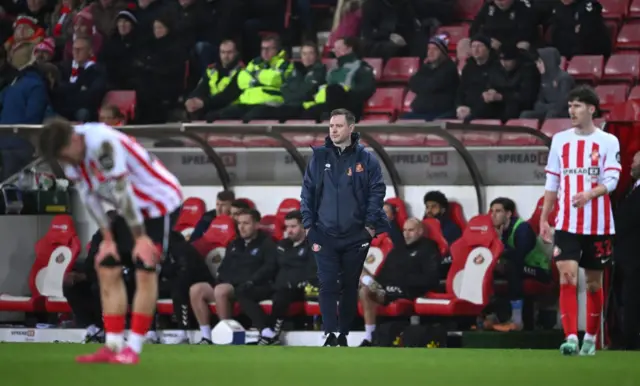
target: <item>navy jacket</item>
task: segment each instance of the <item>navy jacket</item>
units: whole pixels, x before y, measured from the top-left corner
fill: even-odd
[[[386,192],[386,188],[378,160],[359,143],[359,133],[351,133],[352,144],[341,152],[327,136],[324,146],[315,147],[304,177],[301,198],[301,209],[304,229],[316,226],[327,235],[337,237],[346,237],[361,233],[366,226],[375,229],[376,234],[389,231],[389,224],[383,209],[383,203]]]

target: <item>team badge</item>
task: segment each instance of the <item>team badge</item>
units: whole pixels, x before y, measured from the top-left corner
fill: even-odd
[[[555,246],[553,250],[553,256],[554,258],[559,256],[562,252],[560,248],[557,246]]]
[[[366,262],[368,264],[372,264],[375,260],[375,256],[373,255],[369,255],[368,257],[367,255]]]
[[[112,146],[109,142],[104,142],[101,147],[100,152],[98,159],[101,166],[104,170],[109,170],[113,169],[114,165],[114,161],[113,156],[114,150]]]
[[[600,158],[600,154],[596,151],[593,151],[591,154],[591,160],[594,162],[598,162]]]
[[[361,163],[356,163],[355,171],[358,173],[360,173],[364,171],[364,169]]]
[[[319,244],[315,243],[314,243],[312,247],[312,250],[315,252],[319,252],[321,250],[321,246]]]
[[[474,261],[474,263],[478,265],[482,264],[485,260],[483,256],[479,254],[479,255],[476,256],[473,261]]]
[[[65,258],[63,254],[59,254],[56,258],[55,261],[56,263],[61,264],[65,261]]]

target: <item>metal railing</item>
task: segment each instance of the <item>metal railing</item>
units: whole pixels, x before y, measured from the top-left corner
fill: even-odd
[[[231,179],[222,159],[216,151],[207,141],[208,135],[235,135],[266,136],[277,140],[292,158],[303,175],[306,169],[306,161],[297,148],[284,134],[294,133],[307,134],[325,134],[328,126],[320,124],[244,124],[238,125],[198,123],[169,123],[158,125],[121,126],[117,129],[134,137],[144,137],[154,139],[161,139],[181,137],[192,141],[202,149],[212,163],[224,188],[231,189]],[[468,124],[449,122],[403,123],[387,124],[362,122],[356,129],[377,155],[389,174],[396,196],[401,197],[403,183],[399,173],[384,147],[372,134],[418,134],[433,135],[445,140],[461,157],[471,176],[476,193],[479,211],[482,213],[486,211],[485,204],[483,176],[470,153],[452,131],[494,132],[517,133],[530,135],[538,139],[548,148],[552,140],[541,132],[529,127]],[[13,125],[11,126],[0,126],[0,135],[10,133],[32,139],[43,128],[38,125]],[[61,168],[57,165],[51,165],[53,172],[59,177],[63,176]]]

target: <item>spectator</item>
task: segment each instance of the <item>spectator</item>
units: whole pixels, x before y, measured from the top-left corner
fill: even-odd
[[[508,323],[494,325],[493,328],[498,331],[512,331],[521,330],[523,326],[522,312],[524,293],[524,278],[530,278],[545,283],[551,280],[550,267],[550,256],[530,225],[515,214],[515,203],[509,198],[500,197],[493,200],[490,206],[490,210],[493,224],[496,230],[501,237],[505,250],[500,258],[497,270],[502,271],[508,282],[508,293],[511,303],[511,317]]]
[[[448,57],[448,39],[443,35],[431,37],[427,51],[427,56],[417,73],[413,75],[409,81],[409,89],[417,95],[411,104],[411,112],[403,114],[402,119],[423,119],[427,121],[444,118],[450,118],[455,116],[455,108],[456,90],[459,84],[459,76],[457,68],[453,61]]]
[[[337,40],[347,38],[357,38],[360,34],[360,30],[362,17],[361,2],[360,0],[347,0],[341,9],[335,11],[332,30],[326,43],[325,48],[332,48]]]
[[[298,210],[287,213],[285,217],[285,226],[287,237],[278,243],[277,254],[277,273],[274,284],[275,293],[272,298],[272,310],[270,316],[266,316],[257,302],[250,307],[254,315],[247,313],[256,327],[264,326],[261,331],[259,345],[276,345],[280,343],[279,338],[285,318],[288,312],[289,307],[293,302],[305,300],[305,289],[308,285],[318,287],[316,262],[309,249],[304,229],[302,225],[302,215]],[[249,311],[245,306],[245,312]]]
[[[3,90],[13,82],[14,78],[18,75],[18,71],[10,64],[7,58],[7,53],[4,47],[0,46],[0,93]]]
[[[526,52],[521,50],[515,46],[506,45],[502,45],[500,56],[500,60],[503,70],[505,85],[501,87],[504,91],[504,113],[501,117],[503,121],[518,118],[521,112],[532,108],[537,95],[540,82],[540,75],[535,65]]]
[[[337,66],[328,70],[326,85],[320,87],[313,100],[304,104],[305,111],[302,115],[303,119],[323,120],[330,111],[347,106],[347,109],[353,112],[357,119],[361,116],[364,105],[369,98],[375,93],[376,83],[372,68],[369,64],[359,58],[355,51],[358,41],[353,38],[338,39],[334,46],[334,53],[337,58]]]
[[[130,89],[134,88],[134,82],[133,78],[135,74],[133,66],[133,61],[138,48],[136,42],[137,30],[136,26],[137,20],[133,14],[127,10],[119,12],[115,20],[116,28],[106,41],[104,47],[99,56],[99,61],[105,65],[108,78],[108,85],[116,89]]]
[[[71,61],[73,57],[73,51],[74,41],[79,38],[83,38],[88,39],[93,54],[98,55],[102,49],[103,41],[102,36],[96,31],[91,13],[87,11],[81,11],[74,17],[73,24],[74,31],[73,38],[67,41],[64,50],[63,59],[66,61]]]
[[[560,0],[556,4],[551,17],[549,28],[551,32],[551,45],[557,48],[561,55],[569,59],[576,55],[600,55],[609,56],[611,52],[611,37],[602,15],[602,5],[596,0]]]
[[[82,0],[63,0],[58,2],[51,16],[50,29],[50,34],[55,40],[55,46],[59,46],[63,47],[68,40],[72,38],[73,34],[73,21],[78,12],[85,6],[85,2]]]
[[[121,126],[127,123],[125,115],[122,112],[117,106],[113,105],[104,105],[99,112],[99,121],[113,127],[117,126]]]
[[[409,49],[414,39],[416,28],[416,24],[415,13],[409,1],[366,0],[362,5],[362,19],[361,32],[365,47],[364,51],[367,57],[376,57],[389,58],[395,56],[402,56],[409,53]]]
[[[46,30],[49,26],[48,25],[50,18],[50,13],[52,12],[55,1],[41,0],[27,0],[23,2],[26,3],[26,7],[21,10],[17,13],[34,19],[38,25]],[[3,2],[3,4],[7,2]]]
[[[226,106],[219,110],[207,114],[207,121],[211,122],[220,119],[242,119],[250,110],[259,105],[280,105],[284,102],[280,89],[283,84],[293,71],[293,66],[286,56],[286,52],[282,48],[280,37],[273,35],[262,37],[261,56],[251,61],[243,70],[239,72],[235,82],[230,84],[225,90],[217,95],[211,103],[215,106]]]
[[[53,59],[55,55],[55,43],[54,38],[48,37],[41,42],[35,46],[33,54],[37,63],[50,63]]]
[[[9,59],[13,54],[13,50],[23,44],[31,44],[35,45],[41,42],[45,36],[45,30],[39,25],[37,20],[28,16],[18,16],[13,26],[14,30],[13,35],[3,44],[8,53]]]
[[[141,46],[137,60],[133,61],[138,75],[136,80],[137,108],[136,116],[140,123],[163,123],[167,121],[169,112],[177,106],[178,99],[184,90],[184,84],[185,64],[187,57],[186,51],[180,42],[179,36],[174,30],[174,25],[170,15],[158,17],[154,22],[154,40]]]
[[[538,70],[541,75],[541,82],[538,93],[537,99],[532,110],[522,112],[521,118],[543,119],[552,118],[564,118],[568,117],[568,111],[567,106],[569,93],[574,87],[575,83],[573,78],[565,71],[560,67],[561,63],[561,59],[559,51],[553,47],[547,47],[538,50],[539,56],[536,62]]]
[[[467,62],[462,72],[456,98],[456,118],[468,121],[475,119],[500,119],[504,110],[503,95],[495,89],[497,81],[501,80],[502,69],[491,47],[490,39],[484,36],[475,36],[472,40],[472,56]]]
[[[208,303],[215,300],[217,313],[220,320],[233,319],[232,308],[234,300],[238,301],[242,310],[251,314],[255,307],[261,307],[255,302],[269,298],[272,293],[272,283],[275,275],[277,256],[276,246],[268,235],[259,230],[260,215],[256,210],[246,209],[238,213],[238,237],[228,245],[224,258],[218,269],[217,276],[218,284],[214,287],[203,285],[195,285],[191,287],[190,294],[191,305],[200,326],[203,338],[203,343],[211,343],[210,315]]]
[[[176,29],[181,37],[183,44],[187,47],[194,49],[194,53],[200,64],[198,73],[204,72],[208,65],[215,61],[215,50],[213,43],[215,40],[215,23],[212,8],[203,0],[179,0],[181,14]]]
[[[178,7],[177,2],[170,0],[137,0],[139,8],[136,13],[136,16],[138,20],[138,28],[139,32],[138,37],[140,44],[143,46],[156,40],[154,25],[156,20],[161,17],[166,17],[166,15],[178,15]]]
[[[404,243],[395,245],[385,259],[382,266],[376,275],[365,271],[360,280],[362,284],[359,294],[364,313],[365,331],[365,337],[360,346],[372,346],[374,332],[376,327],[377,307],[382,304],[386,305],[392,302],[402,299],[414,300],[423,295],[428,291],[436,289],[438,285],[438,265],[441,258],[437,244],[433,241],[425,237],[422,223],[416,218],[408,218],[403,227]]]
[[[91,46],[91,41],[87,38],[77,37],[73,43],[73,61],[62,66],[61,71],[63,81],[56,91],[55,110],[66,118],[72,121],[86,122],[96,119],[99,106],[106,92],[106,75],[101,65],[96,64]]]
[[[195,241],[203,235],[209,227],[212,222],[218,214],[225,215],[231,215],[232,204],[235,199],[235,192],[226,190],[218,193],[216,199],[216,208],[210,211],[205,212],[198,222],[195,226],[190,238],[190,241]]]
[[[128,4],[123,0],[99,0],[92,3],[87,10],[92,16],[96,30],[103,36],[108,36],[112,33],[115,21],[120,12],[126,9]]]
[[[214,97],[225,90],[231,84],[237,82],[237,75],[242,68],[239,58],[239,54],[236,44],[231,40],[225,40],[220,44],[219,51],[219,65],[213,63],[209,65],[197,86],[185,102],[185,109],[192,119],[201,119],[207,113],[213,111],[215,107],[211,103],[215,101]]]
[[[431,191],[426,193],[423,200],[425,205],[425,214],[424,218],[435,218],[439,221],[442,232],[449,245],[451,245],[462,236],[462,231],[450,217],[448,212],[449,206],[449,201],[443,193],[439,191]]]
[[[283,121],[301,116],[304,111],[303,104],[308,101],[312,101],[320,86],[325,83],[326,75],[326,69],[319,57],[316,44],[312,42],[305,42],[301,48],[301,62],[293,62],[294,70],[291,76],[286,80],[281,88],[281,91],[284,102],[283,106],[277,106],[261,105],[256,107],[244,116],[244,121],[249,121],[259,119],[270,119]]]
[[[476,16],[469,31],[470,36],[481,34],[491,39],[491,47],[495,50],[499,50],[502,45],[516,46],[519,48],[527,50],[536,43],[538,32],[538,20],[536,12],[528,0],[490,0],[485,3]]]

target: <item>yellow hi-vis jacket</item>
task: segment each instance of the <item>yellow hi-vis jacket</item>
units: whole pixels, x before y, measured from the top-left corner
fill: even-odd
[[[253,60],[238,74],[237,81],[237,86],[242,92],[238,100],[239,104],[254,105],[262,104],[278,106],[282,104],[283,100],[280,89],[284,82],[292,73],[294,68],[292,63],[286,59],[286,54],[283,49],[267,63],[261,58],[257,58]]]

